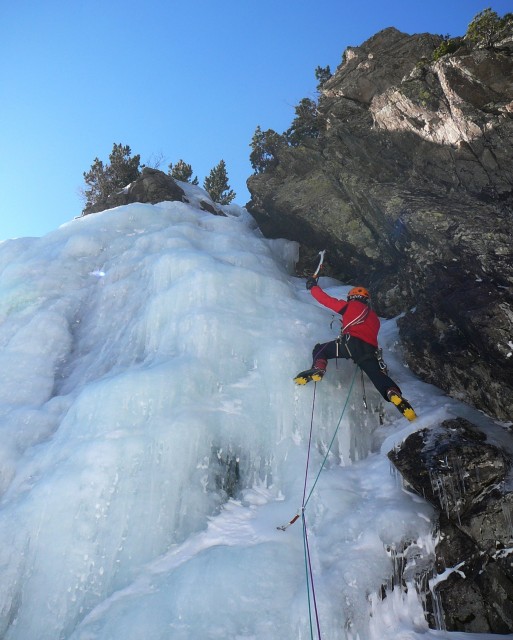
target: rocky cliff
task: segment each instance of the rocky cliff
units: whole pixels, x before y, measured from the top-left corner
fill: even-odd
[[[422,429],[409,436],[400,446],[389,453],[389,458],[401,473],[408,486],[431,503],[438,512],[436,538],[438,542],[430,567],[428,562],[419,562],[415,557],[422,558],[422,553],[409,554],[409,578],[416,571],[416,587],[426,594],[426,613],[432,627],[453,631],[507,634],[513,630],[513,565],[511,561],[513,533],[513,492],[511,488],[511,476],[513,439],[499,430],[494,434],[485,432],[462,418],[446,421],[433,430]],[[403,551],[403,556],[408,556],[407,546]],[[404,572],[400,579],[405,580]]]
[[[458,50],[433,62],[433,53],[443,39],[429,34],[408,35],[389,27],[360,46],[347,49],[335,74],[323,85],[318,104],[320,135],[295,146],[279,146],[269,167],[247,180],[252,199],[247,207],[268,237],[286,237],[300,242],[304,253],[327,248],[331,274],[347,282],[370,287],[376,311],[387,317],[403,314],[399,323],[405,358],[416,375],[505,422],[513,420],[513,248],[511,227],[513,222],[513,37],[491,50],[463,44]]]

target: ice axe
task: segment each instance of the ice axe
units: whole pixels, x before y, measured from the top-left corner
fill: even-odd
[[[317,278],[322,267],[324,261],[324,257],[326,252],[326,250],[323,250],[319,252],[320,258],[319,263],[315,272],[312,277],[315,278]]]

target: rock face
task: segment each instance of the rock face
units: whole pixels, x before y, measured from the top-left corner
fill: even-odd
[[[94,213],[135,202],[156,204],[160,202],[171,201],[188,202],[183,190],[172,177],[157,169],[145,167],[138,178],[132,183],[123,189],[98,202],[85,210],[83,215]],[[204,210],[217,215],[225,215],[217,210],[209,202],[203,201],[199,204]]]
[[[430,581],[435,585],[428,603],[430,626],[453,631],[506,634],[513,631],[513,493],[507,487],[507,479],[512,463],[510,455],[487,440],[487,435],[465,420],[459,418],[445,422],[435,430],[421,430],[409,436],[398,449],[390,452],[389,457],[413,490],[427,499],[438,511],[438,540],[435,563],[436,574],[448,577]]]
[[[513,72],[513,42],[503,44],[501,49],[489,50],[465,47],[432,63],[434,50],[442,38],[427,34],[407,35],[392,28],[382,31],[359,47],[348,49],[337,72],[325,83],[318,104],[321,135],[277,150],[274,165],[248,179],[251,200],[247,206],[266,236],[296,239],[307,252],[327,249],[331,274],[347,282],[370,287],[375,308],[383,317],[404,313],[399,325],[407,363],[418,376],[503,421],[513,420]]]

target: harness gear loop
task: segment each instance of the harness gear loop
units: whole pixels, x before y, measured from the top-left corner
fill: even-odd
[[[388,373],[388,367],[384,360],[382,355],[383,351],[382,348],[377,348],[375,354],[378,361],[379,366],[382,372],[387,375]]]

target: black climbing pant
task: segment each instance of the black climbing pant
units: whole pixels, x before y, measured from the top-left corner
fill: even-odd
[[[357,338],[350,336],[343,336],[342,338],[321,344],[316,344],[312,352],[313,362],[313,366],[317,366],[322,365],[322,360],[328,360],[337,358],[352,359],[367,375],[384,399],[388,400],[387,395],[387,391],[392,388],[400,389],[396,382],[387,375],[381,368],[376,353],[375,347]]]

